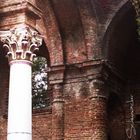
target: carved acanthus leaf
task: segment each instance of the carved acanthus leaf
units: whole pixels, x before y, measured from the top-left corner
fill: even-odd
[[[1,31],[0,34],[0,38],[2,43],[3,41],[3,47],[6,48],[7,52],[8,57],[9,55],[9,60],[18,60],[20,59],[32,61],[33,57],[35,56],[34,52],[40,48],[38,47],[42,45],[42,36],[38,34],[38,32],[34,30],[27,26],[21,26],[23,27],[18,27],[13,29],[9,31]]]

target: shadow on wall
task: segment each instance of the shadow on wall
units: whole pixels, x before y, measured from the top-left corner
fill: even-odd
[[[3,49],[2,50],[2,46],[0,43],[0,116],[7,116],[8,108],[8,98],[9,82],[9,75],[10,67],[9,69],[8,58],[7,60],[6,55]]]
[[[108,140],[125,140],[125,125],[124,125],[125,123],[124,112],[121,99],[120,98],[116,93],[110,93],[110,96],[108,102],[108,111],[107,109],[108,113]]]

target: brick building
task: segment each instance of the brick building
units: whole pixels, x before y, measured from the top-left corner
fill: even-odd
[[[0,34],[1,38],[0,57],[0,140],[7,140],[7,115],[9,88],[9,77],[11,73],[9,63],[14,60],[23,60],[18,52],[13,49],[13,53],[15,53],[15,58],[8,54],[9,62],[5,56],[8,51],[2,47],[5,43],[2,38],[8,33],[16,34],[16,32],[20,27],[20,25],[39,32],[43,38],[42,45],[39,46],[39,51],[35,54],[46,58],[48,63],[48,86],[50,90],[46,93],[49,97],[51,102],[51,107],[37,110],[34,110],[32,116],[33,140],[127,140],[131,139],[140,140],[140,101],[139,103],[140,93],[140,46],[136,30],[137,26],[135,20],[135,11],[129,0],[6,0],[0,0]],[[20,107],[20,103],[19,101],[13,103]],[[16,113],[18,114],[22,113],[22,109]],[[21,46],[24,52],[25,46]],[[33,36],[29,36],[31,41]],[[15,75],[15,80],[19,77]],[[18,90],[19,94],[23,90]],[[20,41],[19,46],[23,45]]]

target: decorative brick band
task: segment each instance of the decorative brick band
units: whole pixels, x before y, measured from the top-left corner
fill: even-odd
[[[51,103],[64,103],[64,99],[62,99],[56,98],[58,99],[53,99],[53,102]]]

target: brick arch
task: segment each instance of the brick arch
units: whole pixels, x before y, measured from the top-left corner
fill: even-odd
[[[37,21],[36,27],[39,32],[43,35],[44,39],[45,47],[47,48],[50,62],[50,66],[64,65],[63,55],[63,51],[61,38],[60,34],[59,29],[56,18],[54,14],[54,12],[51,6],[51,3],[47,0],[45,0],[41,2],[36,2],[38,6],[43,12],[43,14],[40,20]]]
[[[104,31],[104,36],[106,32],[106,31],[109,27],[112,21],[116,15],[122,8],[123,7],[129,3],[130,5],[130,1],[128,0],[119,0],[121,1],[117,3],[117,5],[112,2],[108,5],[111,5],[112,9],[111,7],[110,10],[111,14],[108,14],[106,18],[107,18],[107,19],[104,24],[105,24]]]
[[[120,23],[120,18],[129,11],[132,11],[134,13],[133,7],[132,6],[129,0],[124,0],[120,2],[119,2],[115,9],[109,17],[108,15],[106,22],[104,23],[104,27],[102,29],[102,38],[101,36],[102,40],[101,38],[102,44],[101,42],[102,46],[102,55],[106,58],[107,58],[108,52],[109,40],[110,42],[111,34],[112,32],[118,23],[119,21]]]

